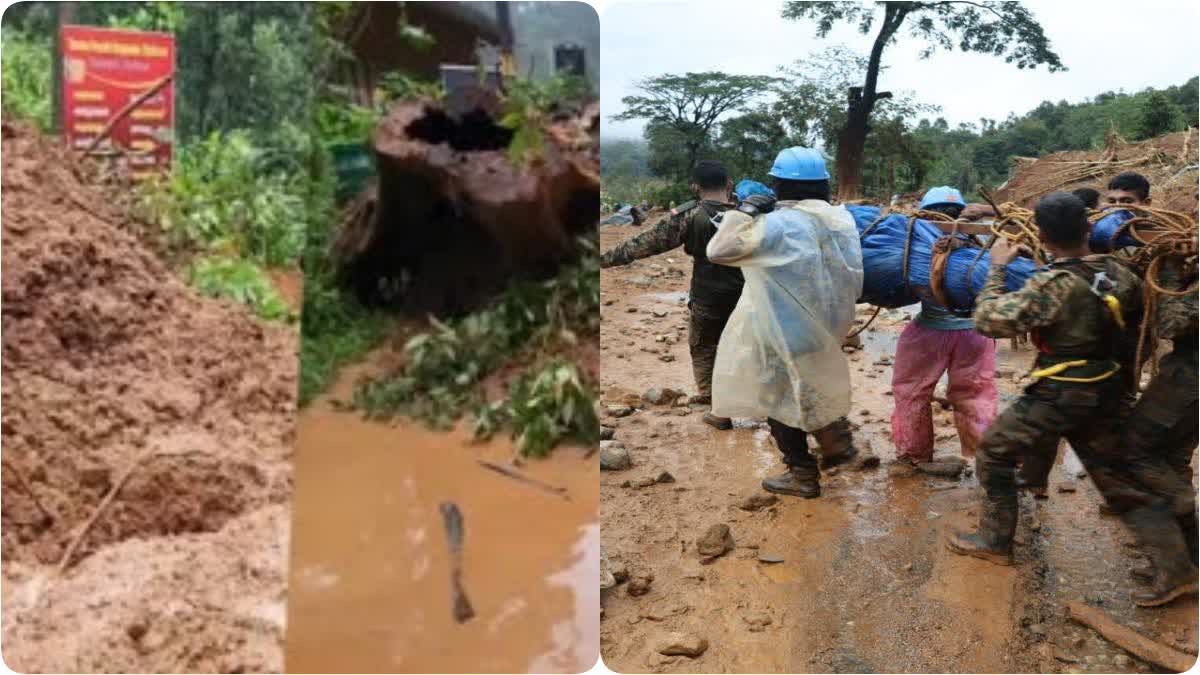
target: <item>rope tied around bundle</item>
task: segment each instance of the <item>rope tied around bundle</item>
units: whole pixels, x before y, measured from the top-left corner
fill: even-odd
[[[1157,374],[1157,362],[1151,359],[1146,346],[1157,343],[1156,320],[1159,303],[1163,297],[1181,297],[1197,293],[1198,224],[1188,214],[1149,206],[1121,204],[1108,206],[1091,212],[1088,217],[1089,223],[1094,225],[1115,211],[1128,211],[1134,216],[1118,226],[1109,237],[1108,250],[1115,250],[1122,235],[1128,235],[1140,245],[1121,261],[1143,279],[1143,317],[1139,332],[1134,364],[1134,378],[1138,383],[1146,362],[1151,361],[1152,374]],[[980,192],[996,209],[998,216],[991,228],[996,237],[1003,237],[1029,249],[1041,264],[1048,264],[1049,258],[1041,244],[1033,211],[1010,203],[1003,204],[1003,211],[993,203],[985,190],[980,188]],[[1179,263],[1182,269],[1183,287],[1178,289],[1166,288],[1161,282],[1162,266],[1170,261]]]

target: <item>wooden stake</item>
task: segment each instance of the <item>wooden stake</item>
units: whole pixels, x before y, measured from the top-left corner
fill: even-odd
[[[1111,642],[1139,658],[1174,672],[1183,673],[1196,663],[1197,658],[1150,639],[1118,623],[1104,611],[1080,602],[1072,602],[1067,605],[1068,617],[1095,630]]]
[[[173,75],[167,75],[121,109],[109,120],[103,130],[94,138],[83,152],[85,156],[91,153],[105,139],[111,134],[117,124],[148,99],[153,96],[173,80]]]

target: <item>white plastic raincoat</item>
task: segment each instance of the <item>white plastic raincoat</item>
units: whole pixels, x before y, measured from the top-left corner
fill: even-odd
[[[725,417],[771,417],[785,424],[813,432],[848,414],[851,405],[848,362],[840,347],[853,322],[856,300],[862,292],[863,274],[862,254],[854,219],[845,208],[814,199],[797,202],[779,202],[771,213],[752,219],[742,212],[726,211],[718,231],[708,245],[707,256],[713,262],[742,268],[745,279],[742,295],[721,336],[713,374],[713,413]]]

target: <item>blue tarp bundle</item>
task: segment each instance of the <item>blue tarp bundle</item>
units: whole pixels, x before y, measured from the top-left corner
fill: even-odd
[[[888,308],[907,306],[924,299],[933,300],[928,288],[933,245],[944,233],[929,221],[917,220],[914,224],[909,254],[908,281],[907,287],[903,276],[905,240],[907,236],[908,216],[901,214],[890,215],[877,223],[881,210],[873,206],[848,205],[848,209],[854,218],[860,235],[874,224],[870,232],[862,241],[864,268],[863,292],[860,301]],[[950,252],[944,276],[944,289],[953,309],[968,310],[973,307],[975,296],[982,290],[990,264],[990,252],[984,252],[980,258],[979,248],[961,248]],[[1112,233],[1133,215],[1126,211],[1117,211],[1095,223],[1090,244],[1095,251],[1108,251]],[[1008,266],[1006,282],[1010,291],[1020,289],[1036,269],[1036,264],[1028,258],[1019,258]],[[1116,241],[1119,248],[1137,243],[1126,233]]]

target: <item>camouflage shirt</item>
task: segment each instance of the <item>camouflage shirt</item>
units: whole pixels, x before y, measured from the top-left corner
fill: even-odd
[[[1160,338],[1181,342],[1189,341],[1194,344],[1197,339],[1197,333],[1200,328],[1198,324],[1198,294],[1194,291],[1184,296],[1160,296],[1157,310],[1155,330]],[[1187,285],[1181,277],[1182,271],[1178,262],[1169,262],[1162,268],[1158,281],[1159,285],[1167,289],[1181,289]]]
[[[666,252],[686,244],[694,260],[690,296],[694,300],[731,309],[740,296],[743,280],[740,269],[716,264],[708,261],[703,248],[717,231],[710,221],[712,215],[731,208],[733,205],[711,200],[686,203],[673,210],[670,217],[660,221],[653,227],[619,244],[601,256],[601,268],[628,264],[633,261]]]
[[[1060,260],[1037,272],[1018,291],[1008,292],[1005,283],[1007,266],[995,266],[990,270],[984,287],[977,299],[974,315],[977,331],[990,337],[1000,338],[1032,333],[1042,353],[1070,356],[1096,356],[1104,354],[1124,361],[1127,338],[1135,333],[1141,318],[1141,281],[1121,264],[1111,264],[1110,256],[1090,255],[1082,258]],[[1100,272],[1104,272],[1112,282],[1111,293],[1118,301],[1126,330],[1119,330],[1109,310],[1090,288],[1089,280]]]
[[[1032,329],[1052,323],[1057,317],[1074,282],[1068,276],[1047,271],[1039,271],[1032,276],[1019,291],[1009,292],[1006,286],[1007,266],[993,265],[990,269],[984,286],[977,298],[973,317],[977,331],[986,336],[996,338],[1014,337],[1028,333]]]

